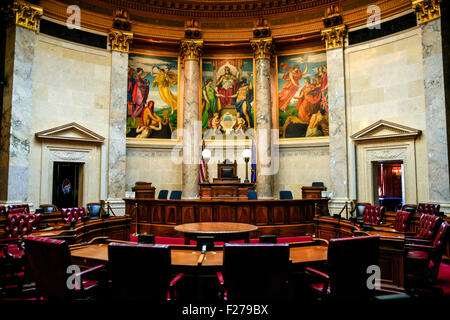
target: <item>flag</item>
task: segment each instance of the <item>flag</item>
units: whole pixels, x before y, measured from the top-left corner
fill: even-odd
[[[206,170],[207,170],[206,166],[206,162],[203,157],[203,151],[205,148],[205,143],[203,140],[202,149],[202,154],[200,168],[200,175],[199,179],[200,183],[201,183],[205,182],[206,178]]]
[[[254,141],[252,140],[251,158],[251,183],[256,183],[256,157],[254,145]]]

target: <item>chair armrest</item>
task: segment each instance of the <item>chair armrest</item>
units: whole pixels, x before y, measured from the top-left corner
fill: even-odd
[[[408,251],[422,251],[431,252],[435,251],[435,249],[434,247],[420,244],[405,244],[405,250]]]
[[[220,285],[223,286],[224,286],[224,281],[223,274],[221,272],[217,272],[216,275]]]
[[[184,273],[180,273],[177,275],[170,281],[169,286],[171,288],[175,287],[175,286],[178,282],[184,275]]]
[[[410,238],[405,238],[405,243],[421,244],[424,245],[432,246],[433,241],[424,239]]]
[[[328,282],[330,278],[327,274],[319,271],[315,269],[308,267],[306,267],[306,272],[311,274],[323,280],[324,281]]]
[[[185,273],[179,273],[170,281],[169,285],[169,289],[167,293],[167,300],[172,300],[177,298],[176,284],[177,284],[179,280],[183,278],[184,274]]]
[[[79,273],[75,274],[75,277],[80,279],[81,280],[81,284],[83,283],[83,279],[87,276],[91,276],[95,279],[99,279],[100,277],[100,272],[106,270],[106,266],[104,265],[98,265],[96,266],[91,268],[83,271]],[[85,290],[86,289],[82,287],[81,289]]]

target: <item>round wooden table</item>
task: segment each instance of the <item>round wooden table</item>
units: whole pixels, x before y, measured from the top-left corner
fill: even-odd
[[[190,240],[196,240],[197,236],[214,236],[215,241],[220,241],[227,242],[237,240],[243,240],[247,243],[249,242],[250,232],[256,231],[259,228],[254,225],[241,223],[223,222],[203,222],[199,223],[194,223],[182,224],[175,227],[175,230],[184,234],[185,242],[186,244],[190,244]]]

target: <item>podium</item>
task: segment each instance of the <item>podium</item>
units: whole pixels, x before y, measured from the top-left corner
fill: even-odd
[[[241,183],[239,179],[232,179],[228,180],[214,179],[212,183],[200,183],[200,200],[248,200],[248,190],[255,190],[255,183]]]

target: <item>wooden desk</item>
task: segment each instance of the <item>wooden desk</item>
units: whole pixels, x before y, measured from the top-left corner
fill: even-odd
[[[207,251],[203,260],[199,265],[198,261],[202,251],[193,246],[170,246],[171,250],[171,258],[172,266],[175,270],[192,271],[204,270],[205,272],[217,270],[221,268],[223,264],[223,247],[218,247],[211,251]],[[77,245],[71,246],[72,263],[83,268],[87,268],[102,264],[108,264],[108,244],[87,244],[85,245]],[[290,246],[290,259],[294,267],[302,267],[306,264],[315,263],[324,263],[327,259],[327,246],[317,244],[317,242],[294,244]]]
[[[132,217],[131,232],[152,234],[160,236],[183,237],[182,233],[175,231],[173,227],[180,224],[200,222],[232,222],[252,224],[257,226],[259,230],[252,232],[251,237],[257,237],[262,234],[272,234],[282,237],[286,236],[309,235],[314,234],[314,225],[313,220],[317,207],[321,207],[323,212],[328,210],[328,199],[266,200],[212,200],[208,201],[196,200],[153,200],[125,198],[126,206],[126,213]]]
[[[222,200],[244,200],[248,199],[248,190],[255,190],[255,184],[251,183],[240,183],[240,181],[230,180],[218,180],[211,183],[200,183],[200,200],[209,200],[213,199]]]
[[[196,240],[197,236],[213,236],[216,241],[220,241],[227,242],[235,240],[244,240],[248,243],[249,242],[250,232],[254,232],[259,228],[254,225],[241,223],[219,222],[203,222],[199,223],[191,223],[179,225],[174,228],[175,230],[184,234],[185,240],[185,244],[189,244],[191,240]]]

